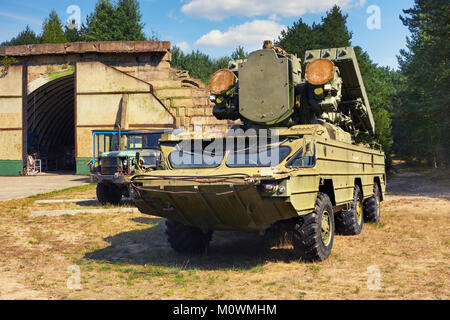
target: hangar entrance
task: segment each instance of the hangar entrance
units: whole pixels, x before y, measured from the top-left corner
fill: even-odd
[[[74,173],[76,169],[75,140],[75,76],[72,74],[49,81],[28,94],[26,108],[26,127],[27,155],[35,155],[37,159],[41,159],[42,172]]]

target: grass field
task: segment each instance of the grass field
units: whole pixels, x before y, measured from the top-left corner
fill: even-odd
[[[361,235],[354,237],[336,236],[331,257],[322,263],[304,263],[295,259],[289,246],[268,248],[258,235],[233,232],[215,232],[208,254],[199,256],[180,255],[172,251],[166,241],[163,228],[165,220],[136,213],[118,213],[112,205],[110,213],[50,217],[30,217],[31,211],[65,209],[95,209],[100,207],[91,204],[61,203],[42,204],[35,201],[46,199],[95,199],[95,185],[83,186],[24,199],[1,202],[0,223],[0,299],[450,299],[450,209],[447,184],[434,190],[439,183],[434,180],[429,182],[426,173],[412,174],[405,173],[393,179],[390,194],[382,205],[382,222],[378,224],[365,224]],[[370,290],[366,284],[372,280],[370,270],[375,267],[380,269],[380,289]],[[69,270],[74,266],[80,270],[80,289],[73,288]],[[407,185],[429,184],[430,190],[409,192]],[[133,207],[131,203],[122,206]]]

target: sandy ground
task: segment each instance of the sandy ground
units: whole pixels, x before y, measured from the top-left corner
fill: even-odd
[[[325,262],[307,264],[295,259],[289,246],[266,248],[258,235],[233,232],[215,232],[208,255],[199,256],[179,255],[169,248],[164,235],[164,220],[134,212],[122,213],[112,206],[110,213],[90,214],[88,210],[98,210],[100,206],[90,203],[83,204],[38,200],[91,199],[95,197],[95,187],[89,186],[50,195],[2,202],[4,210],[0,212],[0,299],[450,299],[450,221],[449,186],[434,175],[404,171],[389,180],[388,193],[382,205],[382,221],[378,224],[365,224],[361,235],[353,237],[336,236],[332,254]],[[75,210],[84,209],[87,213],[72,216],[30,217],[31,212],[43,210]],[[67,285],[75,283],[69,268],[79,269],[80,286],[75,289]],[[130,202],[121,206],[130,209]]]
[[[88,177],[65,174],[41,174],[34,176],[10,177],[0,177],[0,201],[5,201],[14,199],[23,198],[39,194],[46,193],[56,190],[59,190],[71,187],[82,185],[90,182]]]

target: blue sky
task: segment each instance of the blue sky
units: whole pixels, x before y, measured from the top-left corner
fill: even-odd
[[[353,33],[352,44],[361,46],[367,51],[374,62],[394,68],[398,66],[396,56],[405,45],[408,32],[399,19],[402,10],[413,6],[414,0],[244,0],[140,0],[146,34],[156,32],[161,40],[167,40],[188,52],[198,49],[215,57],[230,54],[238,45],[242,45],[248,51],[257,50],[265,39],[276,39],[280,31],[291,25],[301,17],[307,23],[319,22],[321,17],[334,4],[339,4],[348,15],[348,27]],[[67,9],[74,5],[80,8],[82,22],[88,14],[93,11],[96,1],[80,0],[37,0],[33,1],[21,0],[0,0],[0,43],[15,36],[29,24],[34,31],[41,32],[42,22],[48,15],[51,9],[55,9],[64,23],[73,12],[67,14]],[[368,18],[373,26],[378,27],[369,29],[367,24]],[[379,15],[375,14],[378,7]]]

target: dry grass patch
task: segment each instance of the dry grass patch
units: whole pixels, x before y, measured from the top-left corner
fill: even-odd
[[[21,297],[10,292],[22,292],[25,298],[74,299],[381,299],[449,299],[449,257],[450,253],[449,220],[450,209],[448,201],[440,199],[413,199],[406,196],[382,204],[382,224],[365,224],[361,235],[354,237],[337,236],[331,257],[322,263],[305,264],[295,259],[289,246],[267,248],[258,235],[233,232],[216,232],[208,255],[194,256],[176,254],[169,248],[164,234],[163,219],[134,213],[116,213],[113,206],[110,213],[92,215],[88,213],[74,216],[46,217],[29,218],[30,210],[80,209],[80,205],[73,203],[35,204],[35,199],[84,199],[95,198],[95,184],[3,203],[0,218],[0,273],[3,280],[0,284],[0,297]],[[377,265],[381,271],[381,289],[374,291],[367,288],[367,267]],[[73,265],[79,266],[81,271],[81,290],[70,290],[66,285],[69,275],[67,268]],[[86,210],[97,206],[85,206]]]

